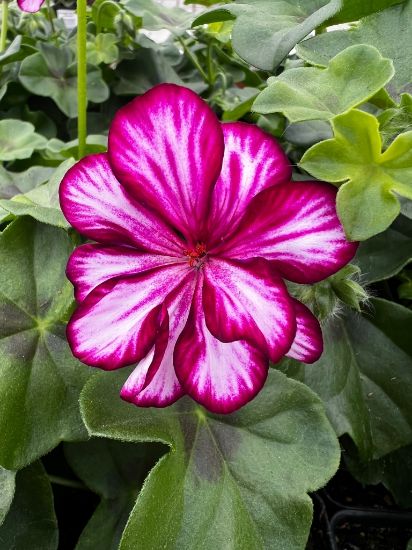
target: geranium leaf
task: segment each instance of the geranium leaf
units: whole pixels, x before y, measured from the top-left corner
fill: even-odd
[[[9,199],[18,194],[23,194],[31,190],[47,181],[54,171],[54,168],[43,166],[32,166],[22,172],[14,172],[6,170],[3,166],[0,166],[0,199]]]
[[[33,154],[34,150],[44,149],[47,144],[47,139],[41,135],[36,133],[34,127],[31,123],[14,119],[5,119],[0,121],[0,161],[9,161],[19,159],[24,159],[29,158]]]
[[[405,2],[405,0],[362,0],[362,3],[357,0],[344,0],[342,9],[326,23],[329,25],[334,25],[347,22],[358,21],[358,20],[374,13],[379,12],[391,6]]]
[[[412,261],[412,222],[407,218],[403,216],[399,216],[391,226],[385,231],[361,243],[359,247],[354,261],[361,269],[363,283],[370,283],[387,279],[399,273],[408,263]]]
[[[0,164],[0,199],[10,199],[16,195],[27,192],[48,180],[49,176],[54,172],[54,168],[39,166],[33,166],[22,172],[12,172],[7,170],[2,166]],[[4,221],[6,218],[10,217],[10,212],[0,206],[0,222]]]
[[[67,258],[72,249],[72,243],[64,230],[37,223],[29,218],[21,218],[9,225],[0,236],[0,255],[2,266],[0,273],[0,407],[0,464],[9,469],[17,469],[28,464],[51,449],[62,440],[74,440],[88,437],[78,411],[78,395],[89,374],[89,369],[73,358],[65,338],[65,326],[63,321],[72,302],[72,287],[64,275]]]
[[[60,183],[64,175],[71,166],[75,163],[74,159],[68,159],[58,167],[50,178],[48,182],[33,189],[24,194],[16,195],[11,200],[0,199],[0,207],[12,214],[16,216],[28,215],[41,222],[60,227],[67,228],[69,225],[66,220],[61,211],[59,203],[59,195],[58,195]]]
[[[367,485],[383,483],[392,494],[399,506],[412,507],[412,444],[387,454],[379,459],[366,462],[361,461],[350,454],[346,453],[345,461],[354,477],[362,483]]]
[[[14,496],[15,486],[15,472],[0,467],[0,527],[3,522],[8,512]],[[0,539],[1,537],[1,530],[0,532]]]
[[[336,469],[339,461],[339,450],[318,398],[304,385],[298,384],[276,371],[271,372],[264,388],[254,400],[236,413],[224,416],[210,414],[187,397],[165,409],[145,409],[134,407],[119,399],[119,389],[131,370],[95,375],[84,389],[81,399],[82,414],[91,434],[129,441],[154,441],[166,443],[172,449],[149,474],[130,517],[120,545],[121,550],[135,548],[137,544],[147,548],[161,548],[167,546],[187,548],[226,548],[229,540],[231,547],[253,548],[274,547],[295,550],[305,546],[312,515],[312,505],[306,493],[323,485]]]
[[[122,4],[126,10],[136,17],[142,18],[143,26],[146,30],[159,30],[166,29],[175,35],[183,34],[190,26],[194,16],[181,8],[173,7],[168,7],[157,3],[152,0],[124,0]]]
[[[185,85],[184,83],[170,63],[161,52],[154,51],[153,49],[141,47],[132,60],[125,60],[120,63],[117,69],[116,73],[119,80],[114,87],[114,92],[119,95],[135,95],[144,93],[152,87],[163,82]]]
[[[317,178],[334,183],[340,186],[337,198],[338,213],[349,239],[354,240],[365,240],[386,229],[400,212],[400,205],[395,193],[408,198],[412,198],[412,131],[401,134],[394,140],[385,152],[381,153],[382,145],[377,118],[356,109],[332,119],[334,138],[314,145],[302,157],[300,166]]]
[[[233,28],[232,37],[233,48],[244,60],[258,68],[266,70],[272,70],[277,67],[294,47],[299,42],[325,21],[337,13],[341,6],[341,0],[307,0],[303,3],[298,0],[240,0],[211,10],[194,19],[193,26],[236,18]]]
[[[371,313],[363,316],[348,311],[346,315],[330,320],[323,328],[325,348],[321,359],[312,365],[301,365],[294,374],[299,379],[303,381],[321,397],[326,407],[329,418],[335,428],[337,435],[349,434],[355,443],[363,460],[376,459],[412,442],[412,404],[410,397],[412,390],[412,341],[410,337],[412,326],[412,311],[400,305],[381,299],[371,299],[370,306]]]
[[[56,550],[58,543],[58,527],[54,511],[52,490],[47,475],[39,461],[16,473],[16,490],[12,504],[3,524],[0,528],[0,547],[6,549],[13,549],[17,550],[26,548],[46,550]]]
[[[377,49],[371,46],[363,45],[356,45],[346,49],[334,57],[329,63],[326,69],[306,67],[287,70],[277,77],[271,77],[268,81],[268,87],[261,92],[253,104],[253,111],[264,114],[282,112],[292,123],[307,120],[331,119],[336,115],[341,114],[364,102],[380,90],[392,77],[394,73],[392,61],[382,57]]]
[[[108,33],[100,33],[93,37],[93,41],[87,42],[87,58],[89,63],[93,65],[98,65],[101,63],[109,64],[117,61],[119,54],[119,50],[117,45],[118,39],[114,34]]]
[[[412,23],[412,0],[409,1],[396,5],[362,19],[359,25],[351,29],[324,33],[304,41],[297,48],[297,54],[310,63],[315,65],[326,66],[331,58],[341,51],[354,44],[368,44],[376,47],[381,53],[385,57],[393,60],[396,73],[388,88],[394,97],[398,97],[403,92],[411,91],[411,73],[412,65],[410,53],[412,46],[412,34],[410,30]],[[359,6],[364,3],[358,2]]]
[[[41,51],[25,58],[21,64],[19,74],[19,80],[28,91],[40,96],[49,97],[54,100],[63,113],[72,118],[77,117],[77,67],[73,60],[73,55],[69,48],[59,48],[47,44]],[[98,67],[88,65],[87,80],[87,88],[88,98],[91,102],[98,103],[105,101],[109,96],[109,90]]]
[[[387,147],[396,136],[412,127],[412,95],[405,93],[401,95],[400,103],[385,110],[379,114],[378,118],[380,127],[380,131],[384,142],[384,146]]]
[[[71,163],[78,152],[78,139],[75,139],[68,142],[61,141],[60,139],[53,138],[48,141],[47,148],[42,153],[43,157],[48,159],[57,160],[71,159]],[[93,134],[89,134],[86,138],[86,144],[85,153],[88,154],[107,152],[107,135]],[[62,163],[67,166],[66,171],[68,168],[67,163]]]
[[[84,529],[76,546],[76,550],[88,550],[95,547],[101,550],[110,550],[118,547],[122,533],[137,496],[139,490],[149,469],[166,449],[163,445],[160,449],[155,445],[124,443],[107,439],[93,438],[89,441],[78,443],[65,443],[65,456],[70,466],[77,475],[90,489],[101,497],[101,501],[89,522]]]
[[[18,61],[22,59],[31,53],[33,53],[37,50],[32,46],[22,43],[23,36],[19,34],[20,35],[15,36],[11,43],[8,46],[0,55],[0,66],[6,65],[13,62]]]

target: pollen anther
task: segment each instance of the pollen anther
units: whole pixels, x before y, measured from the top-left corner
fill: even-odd
[[[183,251],[184,255],[188,257],[190,267],[195,267],[200,268],[203,263],[204,259],[207,254],[206,249],[206,245],[203,243],[197,243],[194,249],[187,249]]]

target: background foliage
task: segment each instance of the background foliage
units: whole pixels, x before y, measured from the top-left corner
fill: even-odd
[[[205,98],[223,121],[242,120],[256,124],[280,140],[294,167],[294,179],[321,178],[339,187],[337,207],[348,238],[362,241],[353,264],[329,279],[311,287],[290,287],[322,320],[326,351],[318,362],[308,367],[290,359],[274,367],[260,396],[237,413],[223,417],[211,415],[187,398],[164,410],[139,409],[120,400],[117,394],[130,369],[97,375],[72,357],[65,338],[65,325],[74,305],[72,291],[64,272],[68,254],[82,240],[66,223],[58,204],[58,183],[77,157],[76,32],[55,15],[60,3],[25,15],[11,2],[6,50],[0,53],[0,373],[0,547],[57,549],[58,531],[51,484],[68,483],[96,494],[99,503],[79,539],[76,549],[193,548],[305,548],[312,519],[312,502],[307,493],[323,486],[339,466],[339,441],[348,443],[342,460],[356,478],[366,483],[384,483],[401,506],[412,505],[412,309],[412,125],[411,40],[412,0],[305,0],[185,1],[205,8],[198,13],[160,6],[153,0],[96,0],[89,6],[87,34],[88,78],[87,154],[106,150],[108,126],[117,108],[160,82],[172,82],[190,87]],[[68,480],[51,472],[47,454],[63,442]],[[336,23],[350,23],[343,29],[330,28]]]

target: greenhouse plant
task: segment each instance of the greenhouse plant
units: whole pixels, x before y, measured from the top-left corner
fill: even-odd
[[[0,477],[0,550],[412,550],[412,0],[2,0],[0,44]]]

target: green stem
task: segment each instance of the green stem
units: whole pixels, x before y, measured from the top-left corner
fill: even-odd
[[[46,0],[47,11],[47,15],[51,28],[53,36],[55,33],[56,35],[56,31],[53,20],[53,15],[50,3],[50,0]]]
[[[65,478],[59,476],[51,475],[49,473],[48,477],[51,483],[72,488],[84,490],[88,490],[88,488],[82,483],[78,481]]]
[[[208,76],[201,66],[197,58],[191,51],[187,46],[183,39],[180,37],[177,38],[182,46],[185,53],[192,63],[197,69],[202,76],[203,79],[208,83],[209,81]]]
[[[80,159],[85,156],[86,148],[87,124],[87,68],[86,45],[87,38],[86,21],[87,0],[77,0],[77,75],[78,107],[78,158]]]
[[[103,11],[107,6],[112,5],[117,9],[119,9],[119,4],[116,3],[112,0],[105,0],[98,6],[96,18],[96,34],[100,33],[102,29],[101,20],[101,16]]]
[[[212,42],[209,42],[207,49],[207,64],[208,76],[209,86],[213,86],[215,79],[213,63],[213,46]]]
[[[7,34],[8,28],[8,0],[2,0],[2,21],[1,25],[0,46],[0,52],[4,51],[6,47]]]

